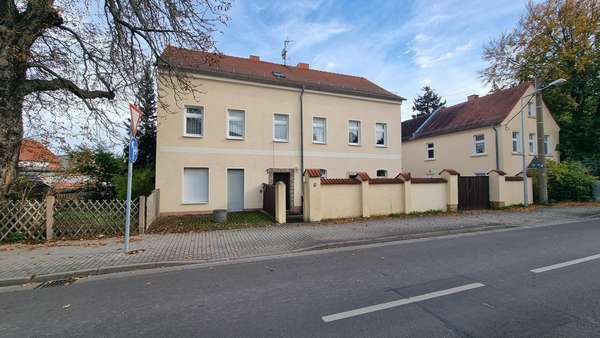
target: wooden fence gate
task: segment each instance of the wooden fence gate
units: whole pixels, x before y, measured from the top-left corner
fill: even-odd
[[[275,217],[275,202],[276,204],[275,195],[275,186],[273,185],[267,184],[263,184],[263,210],[267,213],[273,217]]]
[[[490,208],[489,193],[489,176],[459,176],[458,181],[458,188],[459,202],[458,206],[459,210],[480,209],[486,209]]]

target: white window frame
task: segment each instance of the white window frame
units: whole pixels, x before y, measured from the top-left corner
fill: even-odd
[[[272,126],[273,140],[274,142],[283,143],[289,143],[290,135],[290,130],[291,130],[290,126],[291,122],[290,115],[289,113],[274,113],[272,119]],[[276,138],[275,127],[276,119],[274,118],[278,115],[283,116],[287,116],[287,139],[280,139]]]
[[[475,156],[483,156],[487,155],[487,150],[486,143],[485,134],[481,133],[483,134],[479,134],[473,135],[473,144],[472,155]],[[478,153],[477,150],[477,145],[479,144],[483,144],[483,151],[482,153]],[[483,136],[483,139],[481,140],[477,140],[478,135],[479,136]]]
[[[327,119],[326,117],[318,116],[313,116],[312,121],[312,143],[315,144],[327,144]],[[324,122],[324,139],[322,142],[318,141],[315,141],[314,138],[315,133],[314,130],[315,124],[314,126],[315,119],[322,119]]]
[[[182,204],[186,205],[203,204],[208,204],[210,200],[210,186],[211,180],[209,167],[203,166],[186,166],[182,168],[181,175],[181,187],[182,185],[181,194],[181,198]],[[207,169],[207,201],[185,201],[185,169]]]
[[[245,135],[246,119],[245,120],[246,115],[245,113],[246,111],[242,109],[229,108],[225,110],[227,115],[226,128],[227,132],[226,137],[227,139],[236,140],[243,140],[245,139]],[[243,114],[243,129],[242,133],[243,135],[241,137],[235,136],[230,135],[230,114],[232,111],[237,112],[242,112]]]
[[[387,125],[389,124],[382,122],[378,122],[376,123],[375,124],[375,143],[376,147],[379,147],[384,148],[388,146],[388,130]],[[378,125],[382,125],[384,129],[383,128],[384,136],[384,144],[377,144],[377,129]]]
[[[200,106],[186,105],[184,108],[183,129],[183,136],[186,137],[196,138],[200,138],[204,137],[205,121],[205,110],[204,106]],[[199,134],[191,134],[187,133],[187,122],[188,114],[191,115],[198,115],[196,114],[190,114],[188,113],[188,109],[200,109],[201,111],[201,118],[200,116],[201,124],[201,133]]]
[[[543,140],[544,148],[543,150],[545,152],[543,153],[545,156],[549,156],[551,147],[550,149],[551,144],[550,135],[544,135],[544,142]]]
[[[537,138],[535,133],[529,133],[528,140],[529,150],[530,154],[534,155],[537,154]]]
[[[511,150],[513,154],[521,154],[522,150],[522,140],[521,133],[518,131],[512,131],[511,134]],[[517,147],[516,152],[514,146],[516,143]],[[516,133],[516,138],[515,136]]]
[[[533,118],[537,117],[536,116],[536,112],[537,108],[535,104],[532,99],[528,104],[527,110],[528,108],[528,117]]]
[[[353,146],[361,146],[362,140],[362,121],[357,119],[349,119],[347,123],[347,137],[346,137],[348,145]],[[354,143],[350,142],[349,138],[350,132],[350,122],[358,122],[359,126],[358,127],[358,143]]]
[[[388,177],[388,170],[384,169],[377,169],[376,172],[376,177]],[[382,172],[383,170],[384,174],[385,175],[381,176],[378,175],[381,170]]]
[[[426,154],[425,159],[427,161],[432,161],[436,159],[435,154],[436,152],[435,147],[435,143],[433,142],[426,142],[425,145]],[[429,157],[429,150],[433,150],[433,157]],[[430,146],[431,144],[431,148]]]

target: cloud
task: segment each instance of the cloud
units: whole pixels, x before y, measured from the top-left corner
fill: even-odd
[[[374,3],[357,0],[343,1],[327,0],[312,1],[294,0],[269,3],[241,0],[234,3],[231,25],[224,32],[218,44],[222,51],[236,55],[258,54],[264,59],[281,62],[280,53],[285,37],[293,40],[289,53],[290,63],[309,62],[312,68],[366,77],[379,85],[408,99],[402,108],[404,118],[409,117],[413,98],[424,84],[430,85],[452,104],[466,100],[466,95],[474,93],[483,94],[488,91],[479,78],[478,71],[484,67],[481,59],[482,45],[502,32],[514,27],[525,7],[527,0],[502,0],[491,2],[475,0],[403,1],[385,0]]]

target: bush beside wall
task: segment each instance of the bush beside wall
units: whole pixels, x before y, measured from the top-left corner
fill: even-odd
[[[577,201],[590,200],[592,197],[592,184],[596,179],[592,176],[587,168],[582,164],[578,162],[565,162],[557,163],[553,161],[546,161],[548,178],[548,196],[551,201],[561,201],[570,200]]]

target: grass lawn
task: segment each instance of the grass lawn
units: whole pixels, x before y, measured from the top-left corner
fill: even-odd
[[[274,224],[273,220],[268,216],[260,212],[241,212],[237,213],[228,213],[227,222],[220,224],[212,221],[212,215],[197,215],[175,216],[168,216],[159,218],[156,223],[151,226],[147,231],[149,233],[177,233],[235,229],[253,227],[269,226]]]

